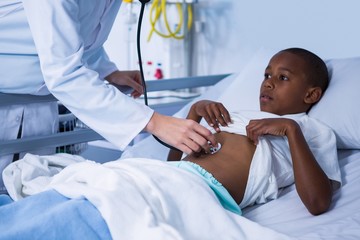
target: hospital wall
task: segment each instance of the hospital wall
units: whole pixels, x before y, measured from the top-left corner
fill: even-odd
[[[360,31],[358,27],[360,22],[360,0],[346,0],[342,1],[334,0],[291,0],[254,0],[250,1],[240,0],[199,0],[194,6],[194,24],[191,31],[192,35],[189,65],[190,70],[184,69],[186,64],[182,64],[184,41],[164,39],[158,36],[153,36],[150,42],[146,41],[150,27],[149,20],[149,7],[146,8],[143,24],[142,35],[142,54],[144,63],[153,62],[153,69],[146,72],[148,78],[152,80],[154,68],[159,64],[164,73],[165,77],[177,77],[183,75],[204,75],[239,71],[249,58],[261,47],[270,48],[277,50],[289,47],[301,47],[311,50],[323,58],[339,58],[360,56]],[[128,5],[123,4],[108,40],[105,46],[110,56],[120,69],[134,69],[138,68],[135,43],[136,31],[136,24],[128,24],[129,10]],[[133,9],[133,13],[138,14],[138,4]]]

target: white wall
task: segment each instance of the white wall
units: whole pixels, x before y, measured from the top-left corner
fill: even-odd
[[[197,60],[194,65],[198,75],[221,73],[238,71],[255,51],[261,47],[270,47],[276,49],[283,49],[289,47],[301,47],[309,49],[323,58],[347,57],[360,56],[360,0],[271,0],[199,0],[198,9],[195,19],[201,27],[196,30],[196,48],[193,52]],[[124,25],[119,20],[124,18],[124,5],[122,8],[106,46],[110,55],[121,68],[127,68],[126,59],[126,45],[124,39]],[[143,60],[152,59],[156,61],[163,61],[162,57],[166,54],[168,44],[159,38],[154,40],[151,44],[142,43]],[[148,21],[146,16],[144,20],[143,39],[147,36],[146,26]]]

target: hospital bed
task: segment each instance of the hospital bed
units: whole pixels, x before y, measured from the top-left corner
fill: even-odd
[[[163,163],[169,150],[160,144],[151,136],[128,148],[122,155],[119,161],[112,162],[107,166],[116,169],[122,164],[130,176],[138,176],[132,180],[136,188],[143,189],[142,193],[146,203],[131,198],[124,192],[114,195],[121,205],[114,203],[117,208],[111,208],[113,215],[109,214],[109,209],[103,208],[95,202],[107,201],[108,192],[100,190],[98,195],[84,192],[79,196],[77,192],[69,190],[69,185],[64,184],[68,178],[79,178],[81,166],[71,169],[55,180],[56,184],[49,190],[35,194],[13,203],[7,196],[0,196],[1,231],[5,230],[5,221],[20,221],[11,232],[7,229],[6,233],[13,237],[45,235],[55,237],[84,236],[89,238],[126,237],[154,239],[303,239],[360,239],[360,127],[360,113],[356,103],[360,82],[358,78],[360,74],[360,58],[344,59],[328,59],[327,63],[331,76],[331,82],[322,100],[308,113],[333,128],[337,137],[339,163],[342,176],[342,187],[334,193],[331,207],[329,211],[319,216],[311,216],[301,202],[293,185],[282,190],[279,198],[265,204],[252,206],[243,210],[244,218],[222,209],[219,203],[202,188],[201,184],[193,181],[195,192],[182,188],[184,174],[187,179],[192,177],[185,174],[170,170]],[[185,116],[192,102],[201,99],[210,99],[222,102],[230,111],[258,109],[258,86],[263,77],[263,71],[274,50],[260,50],[239,73],[221,76],[214,80],[208,90],[195,99],[183,105],[174,115],[180,117]],[[74,166],[79,164],[90,165],[89,171],[94,170],[94,174],[104,170],[74,156],[60,156],[48,157],[49,163],[58,163],[58,158],[78,162]],[[171,184],[175,183],[177,178],[183,180],[174,190],[165,186],[162,168],[163,166],[171,177]],[[43,204],[42,211],[48,213],[40,215],[31,225],[26,218],[35,212],[39,202]],[[10,146],[18,147],[13,141],[2,143],[2,146]],[[71,141],[63,141],[75,143],[76,132]],[[89,204],[88,200],[80,196],[86,196],[94,204]],[[23,214],[23,218],[15,217],[19,214]],[[149,200],[147,195],[156,196]],[[83,182],[88,180],[81,175]],[[36,162],[37,156],[31,156]],[[134,190],[129,190],[131,197]],[[122,202],[123,197],[129,201]],[[111,225],[116,221],[118,226]],[[209,198],[203,198],[204,193]],[[112,220],[114,214],[118,217]],[[136,160],[141,164],[135,165]],[[115,231],[118,227],[122,231]],[[199,238],[190,238],[195,235]],[[130,231],[133,235],[127,235]],[[122,209],[119,213],[118,208]]]

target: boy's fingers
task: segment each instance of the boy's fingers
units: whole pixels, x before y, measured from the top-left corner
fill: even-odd
[[[218,127],[218,124],[217,119],[214,113],[212,112],[214,111],[210,111],[208,112],[209,118],[209,120],[207,121],[209,125],[213,127],[214,129]]]
[[[227,111],[223,113],[224,120],[225,120],[227,124],[230,123],[231,123],[230,113],[229,115],[228,111]]]
[[[209,114],[212,120],[212,122],[214,125],[215,126],[219,126],[219,124],[223,126],[226,126],[226,123],[221,112],[221,111],[218,106],[214,106],[213,108],[209,109]]]
[[[214,128],[215,130],[216,125],[216,121],[212,118],[208,116],[205,116],[203,117],[208,124],[210,126]]]
[[[229,113],[225,107],[221,104],[219,107],[219,114],[221,114],[221,116],[224,121],[226,125],[231,122],[230,114]]]
[[[228,125],[226,119],[225,119],[223,114],[220,113],[218,117],[217,115],[217,119],[219,123],[223,126],[227,126]]]

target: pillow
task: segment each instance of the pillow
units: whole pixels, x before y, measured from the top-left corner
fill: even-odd
[[[264,71],[267,66],[269,61],[274,54],[278,52],[274,50],[262,48],[256,52],[249,62],[244,68],[238,75],[236,79],[225,89],[219,97],[217,101],[223,103],[226,108],[230,111],[249,110],[260,110],[259,101],[260,87],[262,82],[264,78]]]
[[[185,118],[186,117],[192,105],[196,102],[204,99],[209,100],[218,101],[218,97],[223,94],[222,93],[232,82],[237,80],[238,73],[233,73],[223,79],[214,85],[210,87],[203,93],[199,96],[194,99],[187,104],[172,116],[183,118]]]
[[[337,138],[337,145],[339,149],[360,149],[360,109],[357,105],[360,86],[360,57],[354,57],[356,58],[336,59],[331,59],[326,61],[330,76],[330,80],[328,88],[325,92],[321,100],[313,107],[309,113],[310,116],[319,120],[326,124],[334,130]]]

